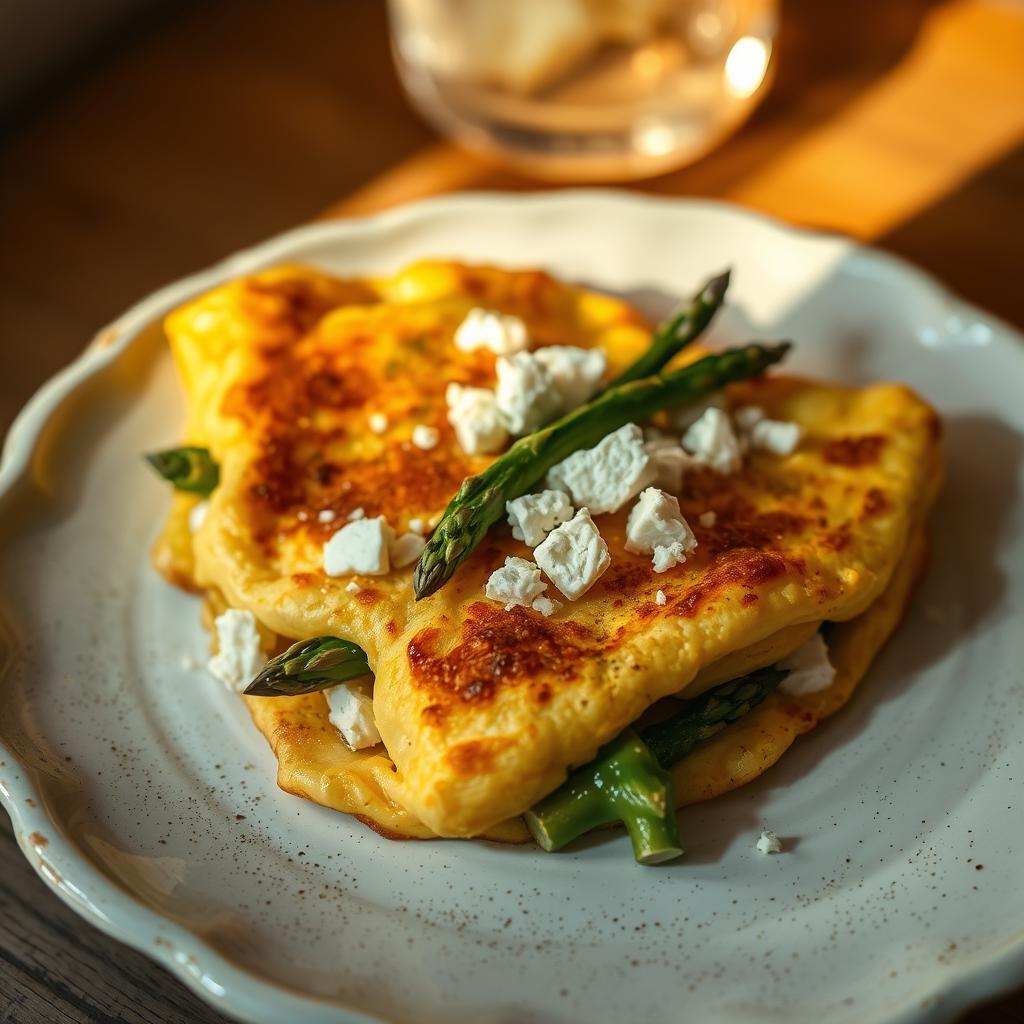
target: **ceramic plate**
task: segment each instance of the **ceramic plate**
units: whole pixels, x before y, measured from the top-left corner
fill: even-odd
[[[1023,631],[1021,456],[1024,346],[1008,327],[953,298],[919,271],[838,238],[802,233],[730,207],[587,191],[530,196],[476,195],[435,200],[367,220],[320,224],[290,233],[147,298],[34,398],[9,435],[0,490],[0,587],[3,627],[0,789],[26,855],[53,890],[97,926],[156,958],[224,1012],[250,1022],[547,1022],[646,1020],[864,1022],[947,1020],[967,1003],[1017,982],[1024,968]],[[233,275],[285,260],[304,260],[343,274],[386,272],[427,254],[534,267],[636,298],[655,315],[718,267],[734,266],[732,305],[715,326],[718,338],[791,337],[797,341],[794,368],[855,383],[893,377],[910,383],[940,407],[947,428],[949,481],[934,518],[934,565],[906,621],[846,710],[799,742],[766,777],[728,797],[682,812],[686,859],[660,868],[637,867],[624,837],[608,833],[564,855],[471,842],[388,842],[353,820],[277,791],[274,759],[240,701],[181,658],[206,654],[197,601],[163,583],[146,559],[169,495],[140,462],[140,452],[176,441],[183,407],[158,324],[171,307]],[[752,849],[762,823],[782,835],[787,852],[766,858]]]

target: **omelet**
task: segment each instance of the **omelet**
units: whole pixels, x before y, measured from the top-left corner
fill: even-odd
[[[277,756],[282,788],[359,817],[387,836],[527,839],[520,815],[657,702],[695,696],[714,684],[786,657],[828,621],[835,680],[825,691],[797,698],[778,693],[678,764],[674,774],[680,804],[716,795],[759,775],[805,730],[845,702],[902,613],[921,567],[927,512],[941,481],[940,421],[926,402],[898,383],[856,389],[776,375],[730,387],[724,399],[733,406],[757,404],[772,418],[799,424],[804,440],[788,457],[751,451],[739,472],[724,477],[705,468],[686,472],[677,497],[698,544],[685,563],[655,574],[649,557],[625,550],[626,511],[595,517],[612,561],[588,593],[546,618],[529,607],[503,607],[483,597],[486,579],[510,555],[532,555],[505,525],[494,528],[445,588],[417,603],[408,566],[380,576],[331,578],[323,570],[323,544],[353,515],[382,516],[401,534],[416,520],[435,523],[463,479],[484,469],[495,456],[464,454],[446,418],[446,384],[494,386],[495,354],[485,349],[465,352],[453,344],[454,331],[474,306],[521,317],[535,347],[556,344],[603,349],[611,378],[647,348],[652,330],[639,313],[621,300],[556,281],[546,274],[432,261],[416,264],[389,278],[344,282],[306,267],[280,267],[227,283],[171,314],[165,326],[188,399],[184,443],[210,448],[221,478],[199,530],[187,531],[191,498],[179,495],[155,551],[155,563],[172,581],[204,593],[213,608],[246,608],[256,616],[270,648],[324,633],[352,640],[365,650],[376,679],[372,704],[383,745],[352,752],[329,722],[324,695],[244,699]],[[414,444],[415,428],[430,427],[434,445]]]

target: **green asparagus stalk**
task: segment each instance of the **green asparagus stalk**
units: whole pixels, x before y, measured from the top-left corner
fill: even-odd
[[[328,688],[351,679],[366,675],[370,672],[365,652],[355,644],[335,637],[323,636],[296,643],[283,653],[270,660],[264,668],[244,691],[246,695],[273,697],[278,696],[295,696]]]
[[[593,446],[609,433],[630,422],[644,420],[655,412],[700,400],[729,383],[758,375],[784,357],[790,346],[787,342],[774,345],[752,344],[712,354],[674,372],[631,381],[604,392],[602,395],[544,428],[517,441],[483,473],[466,479],[449,505],[421,555],[412,578],[417,601],[433,593],[446,583],[485,536],[489,528],[505,514],[505,502],[526,493],[554,466],[575,451]]]
[[[176,490],[207,496],[215,489],[219,481],[219,468],[207,448],[184,446],[147,454],[145,458],[161,477],[170,482]]]
[[[689,703],[675,715],[638,732],[630,727],[599,751],[595,760],[572,772],[566,782],[527,813],[524,819],[538,843],[547,851],[555,851],[595,827],[621,820],[629,832],[637,861],[643,864],[659,863],[682,854],[683,849],[678,839],[674,796],[669,770],[695,747],[747,713],[773,691],[787,673],[776,668],[766,668],[716,687]]]
[[[688,303],[679,307],[656,328],[650,348],[638,359],[608,384],[605,390],[658,373],[675,355],[694,341],[702,333],[721,306],[730,281],[731,271],[727,270],[705,282]]]

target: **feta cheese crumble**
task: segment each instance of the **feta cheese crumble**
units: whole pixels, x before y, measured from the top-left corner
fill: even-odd
[[[588,509],[580,508],[572,519],[555,528],[535,550],[534,555],[537,563],[559,591],[569,600],[576,600],[586,592],[606,570],[610,563],[608,547],[593,521]]]
[[[377,412],[370,415],[368,419],[368,423],[370,430],[374,433],[379,435],[385,433],[389,427],[389,419],[385,414]]]
[[[685,561],[687,556],[697,548],[697,541],[691,529],[680,511],[678,499],[655,487],[649,487],[642,492],[628,515],[625,550],[636,553],[652,553],[654,572],[662,572]]]
[[[460,447],[468,454],[494,453],[500,450],[508,440],[508,429],[499,410],[495,392],[485,388],[467,387],[454,382],[448,384],[446,391],[446,400],[448,407],[447,419],[453,428]]]
[[[766,417],[763,410],[757,406],[746,406],[735,410],[734,419],[744,439],[750,448],[767,452],[779,456],[791,455],[799,445],[803,431],[799,424],[787,421],[772,420]]]
[[[345,590],[350,593],[355,594],[362,592],[362,587],[358,583],[353,580],[346,585]]]
[[[469,352],[484,347],[497,355],[509,355],[526,349],[528,345],[528,331],[525,323],[518,317],[474,306],[456,330],[454,336],[455,347],[462,351]]]
[[[714,406],[708,408],[686,431],[682,440],[683,447],[715,472],[724,475],[729,475],[739,470],[742,463],[742,454],[740,444],[727,413]]]
[[[667,598],[664,592],[660,589],[656,592],[655,599],[655,603],[659,606],[663,606],[667,604]]]
[[[567,412],[587,402],[597,390],[605,372],[607,361],[604,351],[599,349],[588,349],[571,346],[548,346],[535,350],[532,354],[534,359],[546,368],[551,378],[553,386],[560,399],[562,412]]]
[[[502,567],[495,570],[488,579],[485,589],[485,596],[504,605],[507,612],[517,605],[528,607],[546,590],[546,585],[541,578],[541,572],[537,565],[525,559],[509,555]]]
[[[684,450],[678,440],[670,437],[658,436],[646,440],[645,448],[653,464],[654,472],[653,485],[670,492],[681,491],[684,472],[700,463]]]
[[[551,530],[572,518],[574,511],[573,506],[564,492],[559,490],[546,490],[539,493],[524,495],[506,503],[506,510],[514,538],[524,542],[532,549],[542,542]]]
[[[418,448],[422,450],[430,450],[436,447],[439,441],[440,435],[438,430],[431,426],[423,424],[417,424],[413,429],[411,436],[412,443]]]
[[[783,849],[782,842],[774,831],[764,829],[761,833],[755,847],[758,852],[765,855],[781,853]]]
[[[577,507],[585,507],[594,515],[616,511],[653,481],[655,474],[654,464],[644,446],[642,432],[636,424],[626,424],[606,437],[593,448],[575,452],[550,470],[547,477],[547,487],[566,491]]]
[[[365,510],[361,507],[357,507],[348,514],[347,519],[348,522],[353,522],[365,518]]]
[[[207,670],[229,689],[236,692],[242,692],[258,673],[265,663],[255,617],[249,610],[228,609],[214,620],[218,650],[207,662]]]
[[[700,514],[698,521],[701,526],[705,528],[711,528],[715,526],[717,519],[717,513],[711,509]]]
[[[372,682],[368,679],[356,679],[332,687],[325,692],[329,710],[329,721],[341,734],[346,744],[354,751],[379,744],[381,739],[375,720],[372,699]]]
[[[540,613],[545,617],[549,617],[562,607],[562,603],[547,597],[542,596],[537,598],[533,601],[532,608]]]
[[[408,532],[393,540],[390,546],[389,553],[391,562],[394,567],[402,568],[416,561],[422,552],[426,543],[423,537],[416,533]]]
[[[422,536],[425,532],[427,526],[423,518],[414,518],[409,520],[408,526],[409,531]]]
[[[389,547],[394,538],[393,531],[382,515],[371,519],[363,518],[354,520],[333,534],[325,544],[323,550],[323,568],[328,576],[335,577],[349,574],[382,575],[390,572]]]
[[[835,676],[835,669],[829,661],[827,645],[819,631],[814,636],[795,651],[777,664],[778,668],[789,670],[789,674],[778,687],[781,691],[792,696],[799,696],[819,692],[832,684]]]
[[[189,510],[188,521],[190,532],[194,534],[199,531],[206,519],[209,511],[209,502],[204,500],[197,503]]]
[[[319,511],[317,517],[319,523],[326,524],[333,522],[338,514],[333,509],[324,509]]]
[[[546,367],[536,358],[534,353],[519,352],[509,357],[499,357],[496,364],[497,384],[495,395],[498,409],[512,434],[519,435],[530,433],[558,415],[561,410],[561,398]]]

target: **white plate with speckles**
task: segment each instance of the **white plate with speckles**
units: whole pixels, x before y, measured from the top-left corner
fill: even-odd
[[[224,1012],[248,1021],[546,1022],[649,1020],[841,1022],[946,1020],[971,1001],[1016,983],[1024,970],[1024,819],[1020,794],[1024,732],[1021,466],[1024,339],[903,263],[840,239],[806,234],[727,206],[583,191],[531,196],[471,195],[430,201],[367,220],[322,224],[285,235],[149,297],[36,396],[11,431],[0,476],[0,588],[3,637],[0,790],[27,857],[58,894],[99,927],[158,959]],[[140,464],[139,452],[174,440],[182,405],[157,324],[166,310],[230,276],[284,260],[305,260],[342,273],[383,272],[426,254],[545,267],[560,275],[633,295],[656,312],[716,267],[734,265],[732,305],[716,326],[718,336],[796,338],[795,368],[854,382],[889,377],[909,382],[941,408],[947,424],[949,482],[936,512],[933,568],[907,620],[845,711],[801,740],[767,776],[731,796],[682,812],[687,858],[660,868],[637,868],[623,836],[605,835],[570,854],[461,842],[387,842],[355,821],[277,791],[273,758],[240,703],[202,675],[180,668],[182,651],[200,658],[206,648],[195,600],[166,586],[148,566],[147,553],[167,496]],[[752,851],[762,822],[783,835],[788,852],[768,858]]]

